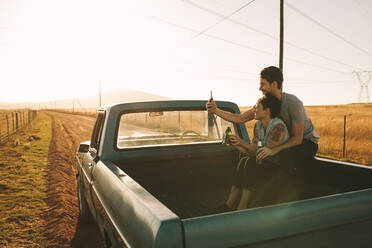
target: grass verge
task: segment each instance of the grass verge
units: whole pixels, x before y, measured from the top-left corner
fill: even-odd
[[[0,146],[0,247],[42,247],[44,243],[44,238],[43,234],[46,227],[43,218],[45,211],[48,211],[46,202],[47,180],[46,168],[48,160],[48,151],[52,136],[51,119],[45,114],[39,112],[35,120],[28,126],[11,137],[8,142]]]

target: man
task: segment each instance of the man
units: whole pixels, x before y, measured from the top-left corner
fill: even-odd
[[[283,75],[280,69],[273,66],[262,69],[260,76],[260,85],[259,89],[265,96],[268,92],[278,98],[281,102],[279,118],[283,120],[287,127],[290,133],[290,138],[284,144],[271,148],[265,147],[258,149],[256,157],[260,160],[264,159],[270,156],[278,155],[280,157],[279,161],[294,166],[300,166],[313,157],[314,157],[318,149],[318,142],[319,138],[310,119],[307,115],[302,102],[294,95],[282,92]],[[219,109],[216,105],[212,98],[207,104],[206,107],[208,111],[217,115],[226,120],[238,123],[244,123],[254,119],[254,107],[241,114],[236,114]],[[294,161],[294,165],[290,163]]]

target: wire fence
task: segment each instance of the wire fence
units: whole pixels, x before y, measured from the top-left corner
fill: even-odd
[[[0,112],[0,144],[2,144],[9,140],[9,137],[13,134],[27,125],[33,120],[34,120],[37,114],[37,110],[18,110],[16,111],[4,111]]]

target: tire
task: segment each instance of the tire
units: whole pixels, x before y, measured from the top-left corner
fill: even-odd
[[[88,223],[92,221],[92,216],[89,208],[85,198],[83,194],[82,193],[81,185],[80,184],[80,180],[78,180],[78,184],[77,188],[78,196],[79,212],[79,216],[82,221]]]
[[[104,232],[104,248],[112,248],[112,245],[110,240],[107,234],[106,229]]]

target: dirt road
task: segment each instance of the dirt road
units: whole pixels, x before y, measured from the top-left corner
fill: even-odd
[[[76,189],[76,180],[75,155],[78,144],[83,141],[90,140],[91,133],[95,119],[91,117],[68,114],[53,112],[46,112],[52,119],[52,130],[53,134],[48,157],[48,173],[49,177],[47,201],[50,210],[46,215],[47,225],[48,229],[46,234],[47,238],[47,247],[103,247],[103,243],[97,226],[95,223],[87,225],[79,220],[79,210]]]

